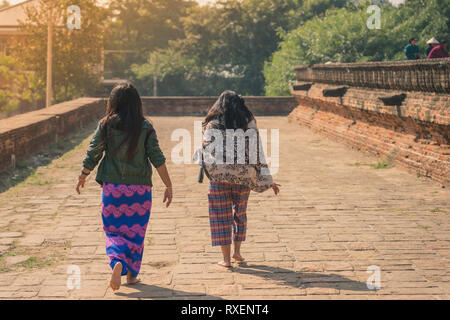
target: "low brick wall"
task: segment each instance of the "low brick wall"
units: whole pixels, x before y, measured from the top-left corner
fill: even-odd
[[[217,99],[217,97],[142,97],[143,106],[145,114],[150,116],[155,115],[196,115],[200,116],[205,115]],[[256,115],[288,115],[296,106],[296,100],[292,97],[263,97],[248,96],[243,97],[248,108]]]
[[[23,157],[55,141],[59,138],[88,122],[100,119],[105,114],[106,100],[102,98],[82,98],[62,103],[46,108],[0,120],[0,171],[4,171],[10,168],[15,158]],[[143,105],[145,115],[149,116],[168,115],[180,116],[185,115],[204,115],[209,108],[213,105],[218,97],[142,97]],[[288,115],[296,106],[296,100],[292,97],[244,97],[249,108],[257,115]]]
[[[413,172],[428,176],[446,185],[450,183],[450,94],[441,93],[410,91],[397,91],[385,89],[354,87],[348,87],[343,97],[324,97],[323,90],[336,88],[336,85],[321,83],[313,83],[309,90],[291,90],[292,95],[296,98],[298,106],[288,117],[318,132],[363,151],[367,151],[380,156],[384,156],[400,165],[409,169]],[[406,93],[406,97],[401,105],[387,106],[378,98]],[[300,87],[305,82],[297,81],[297,85]]]
[[[295,68],[296,81],[301,81],[325,83],[336,85],[346,85],[358,87],[376,88],[381,89],[444,93],[450,94],[450,58],[443,58],[441,59],[427,59],[396,61],[369,62],[363,63],[336,63],[318,64],[310,66],[300,65]]]
[[[105,100],[97,98],[82,98],[62,103],[46,108],[0,120],[0,171],[4,171],[11,167],[14,158],[20,158],[38,150],[77,128],[95,119],[98,119],[105,111]]]

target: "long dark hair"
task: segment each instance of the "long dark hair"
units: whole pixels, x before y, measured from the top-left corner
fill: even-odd
[[[127,159],[129,163],[135,155],[139,138],[142,128],[142,123],[145,119],[143,115],[142,102],[139,94],[136,88],[130,83],[116,85],[110,93],[105,116],[101,121],[103,131],[102,132],[105,141],[107,142],[107,129],[111,128],[126,132],[125,137],[113,152],[116,152],[127,140],[128,142]]]
[[[210,121],[214,120],[218,120],[225,123],[226,129],[242,129],[246,130],[250,121],[254,120],[254,117],[252,113],[247,107],[243,98],[239,95],[234,92],[235,91],[225,90],[219,97],[207,114],[205,119],[202,124],[204,128]]]

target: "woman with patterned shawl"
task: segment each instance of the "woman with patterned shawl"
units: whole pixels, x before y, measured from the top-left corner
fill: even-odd
[[[279,192],[279,184],[274,183],[265,159],[260,140],[255,118],[247,107],[243,98],[232,91],[225,91],[220,96],[208,113],[203,123],[203,138],[202,149],[197,151],[195,155],[196,162],[201,163],[205,173],[210,180],[208,199],[209,203],[209,214],[212,244],[214,246],[221,246],[223,258],[218,264],[227,268],[231,267],[231,245],[234,241],[234,248],[233,259],[238,262],[245,261],[240,252],[242,242],[245,241],[247,225],[246,209],[250,191],[263,192],[272,188],[276,196]]]

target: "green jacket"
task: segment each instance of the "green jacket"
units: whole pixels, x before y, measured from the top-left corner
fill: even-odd
[[[116,154],[111,154],[111,150],[115,150],[124,137],[125,133],[119,130],[111,128],[107,128],[107,144],[105,144],[102,133],[102,125],[99,123],[90,144],[83,162],[83,166],[89,170],[93,170],[101,159],[96,177],[96,181],[100,184],[107,182],[117,184],[127,184],[152,186],[152,169],[150,163],[156,168],[164,164],[166,159],[159,146],[156,134],[152,126],[148,120],[144,120],[142,126],[142,130],[139,139],[135,156],[129,163],[127,160],[127,154],[128,144],[124,143],[116,152]],[[102,160],[103,153],[105,155]]]
[[[408,44],[404,49],[404,50],[407,60],[415,60],[419,58],[417,55],[419,53],[420,53],[419,47],[417,45],[413,46],[412,44]]]

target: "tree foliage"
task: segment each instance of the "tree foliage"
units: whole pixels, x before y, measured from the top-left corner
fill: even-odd
[[[131,67],[134,64],[138,64],[145,63],[151,51],[167,48],[170,40],[175,40],[184,36],[184,31],[181,19],[188,15],[188,9],[197,4],[193,1],[185,0],[111,0],[108,9],[110,13],[106,35],[106,44],[105,49],[116,51],[110,53],[105,56],[105,67],[110,73],[109,77],[116,78],[120,78],[132,76]]]
[[[95,0],[38,0],[43,5],[40,10],[28,10],[29,21],[23,24],[22,29],[30,35],[24,43],[18,45],[16,55],[28,70],[33,70],[37,75],[36,84],[42,89],[45,85],[47,21],[46,6],[52,2],[56,4],[59,22],[66,20],[66,7],[76,3],[82,10],[82,30],[70,30],[64,27],[56,28],[54,40],[54,84],[56,102],[92,92],[99,80],[102,49],[106,51],[104,58],[105,78],[123,78],[131,80],[137,85],[141,94],[153,95],[153,78],[158,77],[158,95],[217,95],[227,88],[246,95],[289,95],[289,82],[293,80],[295,65],[315,63],[373,61],[404,59],[403,49],[409,38],[416,36],[423,53],[428,38],[448,39],[450,22],[450,0],[406,0],[402,5],[394,6],[387,0],[219,0],[214,4],[203,6],[192,0],[109,0],[107,7],[98,7]],[[366,10],[375,3],[381,7],[381,29],[369,29],[366,22],[372,13]]]
[[[27,20],[21,22],[21,30],[27,34],[23,41],[17,42],[14,55],[23,63],[25,69],[35,72],[38,82],[43,90],[46,79],[47,35],[48,14],[50,6],[54,6],[54,17],[53,21],[55,26],[53,40],[53,80],[54,102],[69,100],[73,97],[91,94],[95,91],[100,79],[101,65],[101,57],[103,46],[103,31],[106,14],[104,9],[97,6],[95,0],[39,0],[39,5],[26,8]],[[81,10],[81,29],[67,29],[66,22],[69,16],[67,9],[71,5],[78,5]]]
[[[264,63],[276,49],[280,38],[278,29],[287,30],[291,28],[295,10],[300,6],[301,0],[221,0],[214,5],[206,6],[194,6],[189,9],[189,15],[182,19],[185,36],[175,41],[170,41],[170,48],[166,52],[177,52],[180,63],[178,63],[179,69],[173,69],[172,74],[165,73],[161,85],[170,78],[178,82],[177,87],[186,88],[181,84],[186,79],[191,79],[190,83],[191,91],[209,95],[216,95],[225,88],[236,90],[244,94],[260,95],[264,93],[264,76],[262,72]],[[140,79],[153,77],[153,69],[149,67],[147,75],[143,72],[139,72]],[[177,75],[185,75],[185,79],[179,79]],[[178,94],[182,93],[173,90],[171,94]],[[139,67],[135,66],[133,70],[137,71]]]
[[[33,72],[23,72],[21,66],[13,57],[4,55],[0,53],[0,77],[1,81],[0,86],[0,113],[8,115],[16,110],[19,106],[21,102],[29,102],[31,103],[41,98],[39,91],[39,84]]]
[[[264,71],[266,82],[266,95],[284,95],[289,94],[289,82],[294,79],[293,68],[297,65],[305,65],[329,62],[356,62],[390,60],[399,60],[404,59],[403,48],[414,35],[418,40],[418,44],[423,53],[426,46],[426,41],[432,37],[440,39],[447,39],[449,35],[449,6],[448,0],[441,1],[435,0],[406,0],[404,4],[396,7],[387,2],[381,3],[381,29],[369,29],[366,23],[371,14],[366,10],[373,2],[363,1],[356,5],[349,4],[344,8],[327,10],[325,15],[312,18],[290,32],[281,34],[282,39],[279,48],[265,64]]]

